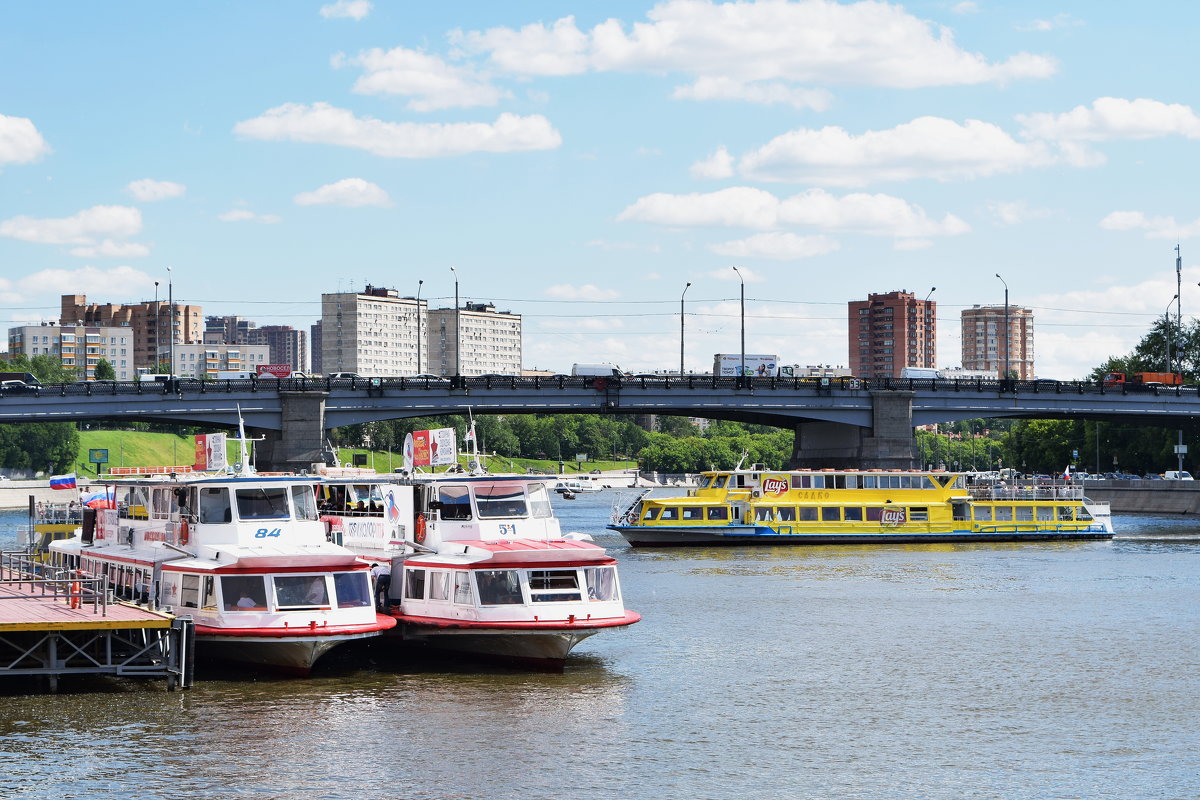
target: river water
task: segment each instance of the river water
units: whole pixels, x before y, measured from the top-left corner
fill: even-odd
[[[626,604],[645,618],[627,630],[598,635],[582,644],[560,676],[461,662],[403,661],[372,651],[335,661],[310,680],[212,676],[189,690],[169,694],[161,685],[104,681],[55,696],[0,690],[0,798],[471,798],[536,800],[542,798],[1200,798],[1200,646],[1200,520],[1118,516],[1122,538],[1112,542],[634,550],[604,530],[614,491],[556,504],[565,529],[590,532],[619,559]],[[19,513],[0,512],[0,546],[10,545]]]

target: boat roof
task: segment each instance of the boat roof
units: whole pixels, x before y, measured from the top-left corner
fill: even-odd
[[[444,551],[434,554],[423,554],[407,557],[406,563],[438,564],[448,560],[459,563],[493,562],[499,564],[556,562],[579,562],[594,563],[614,561],[603,548],[592,543],[569,539],[549,540],[516,538],[501,540],[456,540]]]

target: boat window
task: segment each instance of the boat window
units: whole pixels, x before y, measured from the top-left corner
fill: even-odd
[[[168,519],[172,512],[176,511],[175,499],[173,490],[163,487],[157,487],[152,490],[151,497],[152,504],[151,509],[151,516],[155,519]]]
[[[260,487],[258,488],[235,489],[235,493],[239,518],[243,520],[264,519],[287,519],[289,515],[287,497],[287,491],[285,487]]]
[[[1055,511],[1054,507],[1048,506],[1040,506],[1036,508],[1036,519],[1039,521],[1053,521],[1055,518]]]
[[[707,475],[703,475],[700,481],[699,488],[704,489],[710,488],[710,486],[713,482],[712,476]]]
[[[846,521],[863,521],[863,511],[861,507],[843,507],[843,519]]]
[[[970,509],[967,503],[961,502],[956,502],[952,504],[952,518],[956,521],[967,521]]]
[[[446,571],[430,571],[428,577],[429,587],[429,600],[440,600],[444,601],[449,599],[449,582],[450,574]]]
[[[291,486],[291,490],[296,517],[300,520],[319,520],[313,489],[310,485]]]
[[[217,608],[214,576],[205,576],[203,583],[203,597],[202,608],[216,611]]]
[[[792,506],[783,506],[776,509],[779,521],[785,521],[790,522],[796,520],[796,507]]]
[[[220,583],[223,606],[226,610],[255,611],[267,611],[266,592],[263,576],[258,575],[252,576],[221,576]]]
[[[409,599],[421,600],[425,599],[425,579],[426,571],[422,569],[414,569],[410,568],[405,570],[405,577],[404,598]]]
[[[818,511],[816,507],[808,506],[800,506],[798,509],[798,521],[803,522],[815,522],[818,518]]]
[[[537,483],[528,485],[529,510],[532,517],[536,519],[548,519],[553,517],[553,513],[549,493],[545,485],[540,483]]]
[[[793,489],[810,488],[811,480],[811,476],[807,475],[793,475],[791,479],[791,488]]]
[[[619,595],[615,568],[610,566],[603,567],[590,567],[584,569],[585,580],[589,600],[598,601],[614,601],[619,599]]]
[[[659,510],[659,507],[655,506],[648,506],[644,508],[643,520],[653,520],[657,518]]]
[[[454,604],[472,605],[472,601],[470,585],[470,574],[461,570],[454,571]]]
[[[438,486],[438,498],[442,505],[440,516],[442,520],[468,520],[472,519],[469,494],[466,486],[455,485],[451,486]]]
[[[721,489],[725,488],[727,482],[728,476],[724,475],[721,475],[716,477],[715,481],[713,483],[713,487],[716,489]]]
[[[475,484],[475,497],[479,518],[499,518],[524,517],[527,513],[524,490],[520,484],[508,483],[504,484]]]
[[[180,597],[181,606],[189,608],[197,608],[199,605],[199,598],[200,576],[193,574],[183,574],[182,579]]]
[[[334,573],[335,594],[339,608],[356,607],[363,607],[371,604],[368,577],[368,573],[364,571]]]
[[[973,506],[974,518],[977,521],[992,521],[992,511],[991,507],[985,506]]]
[[[1061,506],[1056,508],[1057,516],[1057,521],[1072,521],[1072,508],[1070,507]]]
[[[577,570],[533,570],[529,571],[530,598],[532,602],[578,602],[582,600],[579,586]]]
[[[747,484],[746,480],[746,476],[742,474],[737,474],[739,475],[733,476],[735,483],[736,487],[741,488],[745,488]]]
[[[908,510],[908,517],[910,521],[925,522],[929,520],[928,507],[910,507]],[[961,515],[960,519],[965,518],[965,510],[962,517]]]
[[[682,519],[689,521],[704,520],[704,507],[682,507]]]
[[[996,521],[1013,521],[1013,510],[1011,506],[997,506],[995,509],[995,517]]]
[[[663,507],[660,520],[664,521],[671,520],[678,520],[678,508],[674,507]]]
[[[310,608],[330,605],[327,585],[324,576],[277,576],[273,577],[275,588],[275,602],[277,607],[281,609]]]
[[[207,524],[227,523],[231,521],[231,513],[228,489],[221,487],[219,488],[201,488],[199,495],[199,522]]]
[[[1017,521],[1032,521],[1034,518],[1033,511],[1033,507],[1025,505],[1026,506],[1016,506],[1015,508]]]
[[[868,476],[862,476],[862,487],[868,489],[873,489],[877,488],[877,476],[866,475]]]
[[[707,518],[711,521],[727,521],[729,518],[729,511],[728,507],[722,506],[712,506],[707,508]]]
[[[865,507],[865,517],[867,521],[878,522],[882,521],[882,514],[883,510],[882,507]]]
[[[1082,506],[1075,509],[1076,519],[1082,521],[1091,521],[1093,517],[1085,507]]]
[[[754,520],[760,522],[773,520],[773,508],[766,506],[756,506],[754,509]]]
[[[822,521],[840,521],[840,507],[821,507],[821,517]]]
[[[481,570],[476,572],[478,591],[481,605],[496,605],[519,604],[523,603],[519,578],[515,570]]]

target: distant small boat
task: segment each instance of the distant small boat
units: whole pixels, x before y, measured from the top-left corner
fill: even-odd
[[[559,480],[555,485],[553,490],[557,493],[566,497],[586,493],[592,493],[601,491],[603,487],[589,481],[571,480]]]

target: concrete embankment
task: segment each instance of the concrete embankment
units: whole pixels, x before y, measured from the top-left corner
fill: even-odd
[[[1085,495],[1095,500],[1108,502],[1115,513],[1175,514],[1181,515],[1200,514],[1200,481],[1113,480],[1105,481],[1085,481]]]
[[[0,509],[23,509],[28,507],[28,499],[31,494],[35,497],[35,502],[62,503],[80,499],[77,492],[50,489],[48,480],[10,480],[0,481]]]

